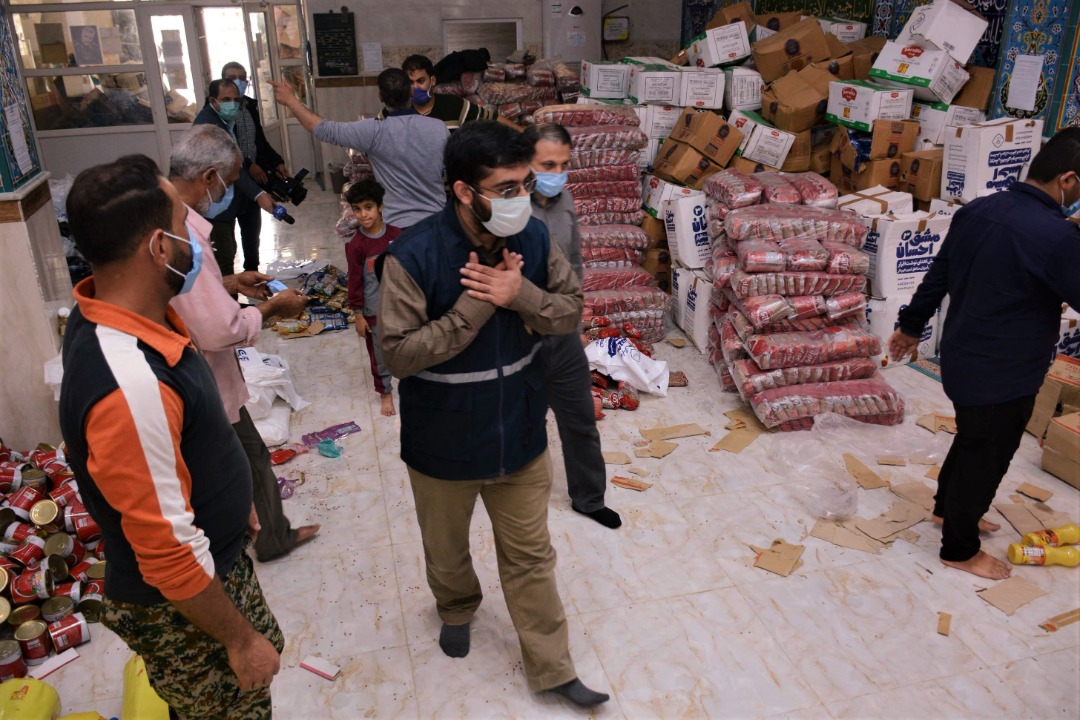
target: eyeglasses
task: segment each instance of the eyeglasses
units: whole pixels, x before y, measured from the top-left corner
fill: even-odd
[[[535,190],[537,182],[535,175],[530,175],[523,184],[513,186],[503,190],[497,190],[475,186],[469,187],[479,194],[486,192],[494,193],[506,200],[512,199],[521,195],[522,191],[526,194],[530,194]]]

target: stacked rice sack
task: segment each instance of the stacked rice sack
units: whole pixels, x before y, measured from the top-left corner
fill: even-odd
[[[855,214],[836,210],[837,188],[816,173],[786,174],[768,172],[746,175],[730,168],[709,178],[705,184],[712,256],[707,269],[714,283],[709,355],[725,391],[738,392],[765,425],[783,430],[809,429],[818,413],[833,412],[869,423],[892,425],[903,421],[903,399],[881,378],[871,357],[882,353],[881,340],[865,329],[866,302],[863,292],[871,258],[860,250],[868,232]]]

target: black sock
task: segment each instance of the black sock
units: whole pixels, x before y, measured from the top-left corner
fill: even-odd
[[[462,625],[450,625],[444,623],[440,632],[439,645],[447,656],[457,658],[462,658],[468,655],[470,648],[470,624],[466,623]]]
[[[585,686],[579,679],[575,678],[574,680],[559,686],[550,689],[550,691],[565,697],[577,705],[583,707],[591,707],[600,704],[609,700],[609,695],[605,693],[600,693],[592,690]]]
[[[621,526],[621,519],[618,513],[606,507],[602,507],[594,511],[588,512],[579,510],[571,505],[573,510],[594,520],[604,526],[613,529],[617,528]]]

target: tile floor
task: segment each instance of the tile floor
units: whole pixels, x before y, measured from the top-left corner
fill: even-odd
[[[451,661],[436,646],[439,624],[424,577],[422,551],[406,474],[398,455],[398,422],[380,416],[362,345],[351,331],[283,342],[266,331],[258,349],[286,357],[301,395],[313,404],[292,417],[291,437],[353,419],[364,431],[343,440],[344,456],[334,461],[308,454],[278,469],[292,478],[304,470],[308,480],[284,506],[293,523],[323,522],[321,537],[283,560],[258,566],[258,575],[288,639],[280,673],[272,688],[278,718],[652,718],[1075,718],[1080,716],[1080,623],[1047,635],[1037,624],[1080,605],[1080,571],[1064,567],[1016,569],[1048,593],[1008,618],[974,594],[991,583],[942,567],[935,557],[941,533],[926,522],[916,527],[917,543],[898,542],[878,555],[841,549],[806,535],[815,520],[805,507],[791,459],[805,439],[788,433],[761,438],[740,455],[709,452],[738,398],[720,393],[715,376],[696,349],[659,346],[659,356],[688,374],[690,385],[662,399],[647,397],[637,412],[613,411],[599,424],[605,449],[632,452],[641,427],[697,421],[714,435],[686,439],[664,460],[637,460],[655,486],[643,493],[610,487],[607,503],[622,514],[625,526],[612,532],[570,511],[556,432],[549,433],[557,472],[549,510],[561,592],[569,619],[572,651],[580,676],[589,685],[611,693],[613,700],[589,714],[526,689],[517,642],[499,587],[490,522],[480,506],[472,533],[473,556],[487,596],[475,620],[471,655]],[[94,709],[109,717],[121,713],[121,670],[129,651],[99,624],[81,658],[50,677],[69,711]],[[292,228],[266,223],[263,258],[344,260],[341,241],[331,232],[337,206],[331,194],[312,191]],[[1080,518],[1080,493],[1039,470],[1037,443],[1027,436],[998,495],[1002,501],[1024,480],[1054,491],[1051,506]],[[921,413],[949,407],[939,384],[912,369],[897,368],[886,376],[908,398],[909,419],[893,438],[929,438],[912,423]],[[748,544],[765,545],[776,537],[805,544],[804,566],[785,579],[754,568]],[[892,504],[889,490],[858,491],[859,515],[872,518]],[[311,653],[341,666],[342,677],[331,683],[297,667]],[[1008,526],[985,543],[999,557],[1016,537]],[[921,479],[923,469],[907,466],[884,473],[895,480]],[[953,614],[952,635],[935,633],[938,610]],[[861,446],[871,456],[878,441],[869,428]]]

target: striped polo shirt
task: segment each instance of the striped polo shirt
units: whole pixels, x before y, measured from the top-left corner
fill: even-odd
[[[63,355],[64,375],[59,409],[62,433],[84,503],[102,529],[107,553],[106,595],[112,599],[142,605],[189,599],[204,590],[216,575],[225,578],[242,550],[252,498],[251,467],[230,423],[208,364],[192,343],[182,321],[171,308],[166,312],[170,329],[136,313],[94,298],[93,277],[80,282],[74,292],[77,303],[65,332]]]

